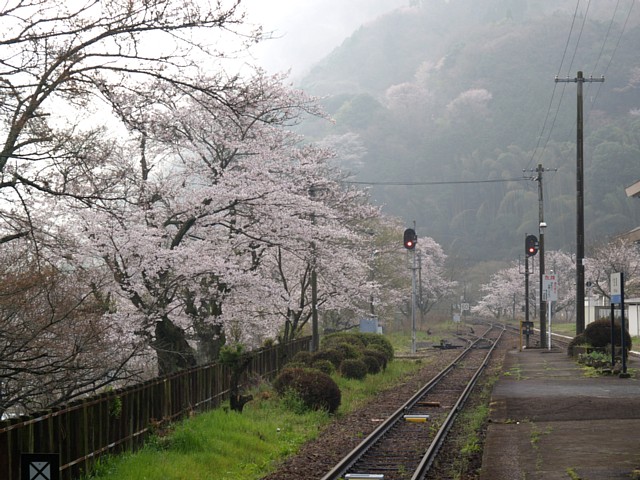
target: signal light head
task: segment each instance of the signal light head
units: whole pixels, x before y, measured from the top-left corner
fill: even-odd
[[[525,240],[525,252],[528,257],[533,256],[537,254],[539,247],[539,243],[537,237],[534,235],[528,235]]]
[[[409,250],[413,250],[414,249],[417,242],[417,236],[414,230],[409,228],[404,231],[403,242],[405,248]]]

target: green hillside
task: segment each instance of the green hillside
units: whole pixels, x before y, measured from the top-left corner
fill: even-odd
[[[344,166],[352,171],[354,181],[430,183],[426,185],[372,185],[372,195],[389,213],[417,222],[419,234],[432,236],[452,255],[479,260],[518,258],[525,233],[537,233],[538,215],[537,182],[522,178],[524,168],[528,177],[540,162],[547,171],[544,176],[545,215],[547,248],[573,251],[575,240],[575,193],[576,83],[555,83],[555,75],[575,77],[578,70],[597,78],[605,74],[605,83],[584,83],[585,214],[587,245],[640,225],[640,203],[627,198],[623,188],[640,177],[640,60],[635,47],[640,44],[640,9],[630,10],[631,2],[603,1],[589,7],[566,1],[491,0],[480,2],[468,0],[415,2],[359,29],[310,72],[301,85],[309,92],[321,96],[336,124],[310,123],[304,133],[331,143],[343,152]]]

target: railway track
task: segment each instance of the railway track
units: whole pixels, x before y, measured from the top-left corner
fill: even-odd
[[[456,417],[487,364],[492,353],[505,331],[504,325],[496,326],[491,325],[482,335],[470,341],[467,347],[445,368],[391,415],[380,423],[378,427],[324,476],[321,480],[354,479],[415,480],[425,478]]]

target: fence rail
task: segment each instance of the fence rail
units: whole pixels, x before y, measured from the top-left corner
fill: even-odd
[[[156,422],[179,419],[188,413],[205,411],[217,407],[228,398],[230,386],[230,370],[218,363],[212,363],[150,380],[140,384],[81,399],[66,405],[26,417],[12,419],[0,422],[0,475],[3,480],[21,480],[20,471],[22,453],[59,454],[60,462],[60,479],[72,480],[91,470],[97,458],[102,455],[135,450],[141,446]],[[272,378],[296,352],[310,349],[310,337],[305,337],[284,345],[277,345],[252,352],[251,361],[243,377],[243,383],[256,375]]]

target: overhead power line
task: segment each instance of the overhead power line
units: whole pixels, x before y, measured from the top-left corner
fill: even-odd
[[[528,179],[520,177],[519,178],[501,179],[479,180],[457,181],[434,181],[414,182],[392,181],[344,181],[341,183],[359,185],[402,186],[413,186],[436,185],[472,184],[493,183],[514,182],[518,182],[528,180]]]

